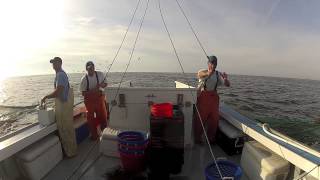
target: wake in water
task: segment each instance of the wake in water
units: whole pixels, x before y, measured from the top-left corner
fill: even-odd
[[[0,109],[5,109],[3,108],[12,109],[24,109],[35,108],[40,105],[38,104],[34,104],[36,105],[22,106],[12,106],[0,105]]]

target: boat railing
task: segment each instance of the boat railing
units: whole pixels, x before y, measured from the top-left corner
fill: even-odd
[[[1,142],[14,136],[23,132],[23,131],[27,131],[26,130],[31,128],[39,124],[38,122],[34,122],[36,123],[32,123],[22,128],[15,131],[9,132],[11,133],[5,134],[6,135],[0,137],[0,142]]]
[[[320,156],[319,152],[316,152],[310,148],[301,144],[294,140],[290,141],[295,142],[296,146],[281,140],[281,138],[276,138],[277,136],[273,134],[277,131],[272,130],[273,133],[267,133],[263,130],[263,126],[259,123],[252,120],[242,115],[236,111],[223,104],[220,107],[220,116],[237,128],[241,130],[246,134],[252,138],[265,146],[272,151],[277,154],[281,157],[287,160],[294,165],[299,168],[313,176],[319,179],[320,177]],[[284,135],[281,136],[284,137]]]

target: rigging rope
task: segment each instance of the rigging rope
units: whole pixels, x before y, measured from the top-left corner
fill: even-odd
[[[221,179],[223,179],[223,176],[219,167],[216,161],[216,158],[210,145],[210,143],[202,121],[202,119],[199,112],[197,105],[195,102],[195,98],[189,85],[188,86],[188,87],[192,96],[193,100],[193,102],[195,105],[196,110],[198,115],[200,119],[201,124],[205,137],[207,143],[210,151],[211,156],[214,161]],[[175,47],[173,41],[171,37],[171,35],[167,27],[165,20],[163,16],[160,0],[158,0],[158,5],[161,17],[163,23],[169,38],[175,55],[177,59],[183,74],[185,77],[185,72],[179,57]]]
[[[189,20],[184,11],[182,7],[178,1],[179,0],[176,0],[176,1],[178,5],[180,10],[184,16],[188,23],[188,24],[192,31],[198,43],[206,57],[207,59],[208,57],[208,56],[204,48],[197,35],[192,25],[191,24],[190,20]]]
[[[96,140],[89,150],[85,155],[83,159],[77,167],[73,170],[72,174],[67,177],[66,179],[68,180],[72,178],[82,166],[86,161],[90,155],[93,150],[96,146],[98,144],[99,140]]]
[[[142,0],[139,0],[137,4],[131,19],[126,31],[121,43],[114,57],[112,62],[108,68],[108,69],[107,73],[106,73],[104,78],[102,82],[104,82],[107,76],[110,71],[110,70],[116,59],[119,53],[126,38],[128,32],[130,28],[136,13],[138,8],[141,1]]]
[[[309,171],[307,172],[302,173],[301,175],[294,179],[295,180],[300,180],[307,176],[309,174],[315,169],[318,167],[320,167],[320,163],[319,165],[317,165]],[[318,177],[319,179],[319,176]]]
[[[121,85],[124,78],[126,74],[130,64],[135,50],[136,44],[138,40],[140,33],[145,17],[145,16],[147,12],[147,10],[149,6],[149,0],[147,0],[147,4],[145,9],[143,17],[142,17],[138,32],[136,36],[132,50],[130,54],[129,62],[128,62],[125,70],[122,76],[119,84],[117,90],[115,97],[112,99],[114,100],[116,99],[120,90]],[[110,113],[111,113],[113,106],[111,106]]]
[[[138,8],[140,4],[141,0],[139,0],[136,6],[133,14],[127,29],[125,34],[120,45],[112,62],[110,66],[109,67],[108,71],[105,76],[103,81],[104,81],[111,68],[111,67],[115,61],[121,48],[123,44],[125,39],[126,39],[127,34],[132,23]],[[98,139],[92,146],[89,150],[84,157],[84,158],[80,163],[74,170],[72,174],[66,178],[68,180],[72,178],[77,172],[79,169],[86,161],[99,142]],[[89,168],[93,165],[92,164],[86,168],[84,172],[86,172],[88,168]],[[82,171],[81,178],[84,174]],[[146,10],[148,8],[148,4],[147,6]],[[112,108],[111,109],[109,113],[111,112]],[[101,155],[97,156],[100,157],[100,156]],[[149,3],[149,0],[148,1]],[[143,18],[144,20],[144,17]],[[119,86],[120,88],[120,85]]]
[[[149,6],[149,0],[147,0],[147,2],[146,9],[145,9],[143,17],[142,17],[138,32],[133,46],[129,60],[129,61],[123,74],[118,87],[117,90],[116,94],[114,98],[114,100],[116,99],[120,89],[121,85],[122,82],[127,72],[128,68],[130,64],[135,50],[136,44],[138,40],[140,33],[145,17],[147,10]],[[81,173],[80,178],[81,178],[94,163],[92,163]],[[110,113],[112,112],[113,106],[111,106],[111,108],[109,112]],[[101,155],[98,155],[95,160],[97,160],[100,156]],[[94,146],[97,144],[98,144],[99,141],[97,141]],[[93,147],[91,150],[92,151]]]

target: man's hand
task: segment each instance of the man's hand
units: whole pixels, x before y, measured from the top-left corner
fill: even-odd
[[[107,85],[107,83],[103,82],[98,85],[100,89],[101,86],[101,88],[105,88]]]
[[[228,76],[224,71],[221,75],[224,80],[227,80],[228,78]]]
[[[224,85],[228,87],[230,87],[230,81],[228,80],[228,76],[224,71],[221,75],[221,77],[222,77],[224,81]]]
[[[93,88],[88,90],[89,91],[85,91],[85,93],[89,94],[98,92],[99,90],[99,85],[97,85],[97,86]]]
[[[42,106],[45,102],[47,98],[47,96],[44,96],[41,100],[40,106]]]

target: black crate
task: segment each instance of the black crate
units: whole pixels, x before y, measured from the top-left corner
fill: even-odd
[[[166,179],[167,175],[180,173],[184,162],[184,117],[182,111],[177,107],[179,106],[174,106],[174,113],[172,118],[161,118],[150,115],[150,146],[148,149],[148,166],[150,171],[150,175],[151,179],[161,177],[161,179]]]
[[[220,130],[218,130],[217,133],[217,144],[222,148],[224,152],[226,152],[229,156],[237,154],[241,154],[244,144],[244,137],[230,138],[226,135]]]
[[[176,174],[180,173],[182,169],[182,165],[184,164],[184,149],[180,148],[149,148],[148,153],[148,166],[150,171],[154,174]]]
[[[153,146],[160,147],[158,146],[166,147],[179,148],[183,148],[184,146],[184,117],[182,111],[175,106],[174,107],[174,116],[171,118],[165,118],[150,116],[150,132],[151,146]]]

